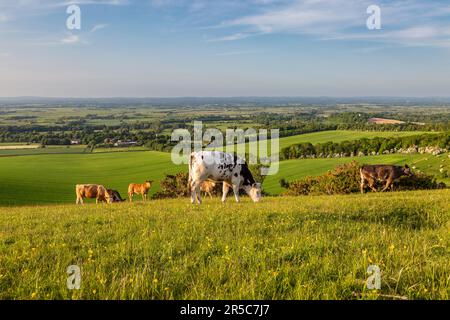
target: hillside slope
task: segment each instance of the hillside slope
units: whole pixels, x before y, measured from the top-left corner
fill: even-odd
[[[201,206],[192,205],[186,200],[153,201],[145,205],[137,204],[32,207],[0,208],[0,299],[259,299],[341,299],[366,298],[450,299],[450,250],[450,213],[449,190],[326,197],[296,197],[268,198],[257,204],[248,202],[220,204],[218,199],[208,200]],[[81,290],[70,291],[66,287],[66,267],[77,264],[82,270]],[[381,270],[381,291],[366,290],[367,271],[368,265],[378,265]]]

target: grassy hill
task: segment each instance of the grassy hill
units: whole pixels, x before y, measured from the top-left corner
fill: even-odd
[[[280,138],[279,143],[280,150],[295,144],[306,143],[308,142],[314,145],[319,143],[332,142],[338,143],[344,141],[358,140],[359,139],[366,138],[370,139],[378,137],[401,137],[424,134],[433,134],[433,132],[409,131],[402,131],[398,132],[390,131],[363,131],[341,130],[332,130],[330,131],[325,131],[303,134]],[[271,149],[271,144],[268,140],[267,146],[269,153]],[[237,146],[233,146],[232,150],[237,151]],[[245,147],[248,153],[248,142]],[[213,148],[217,150],[221,150],[224,148]]]
[[[159,182],[165,175],[187,170],[187,165],[175,166],[171,161],[169,153],[153,152],[113,152],[111,153],[42,155],[15,157],[0,157],[0,205],[13,205],[59,203],[70,203],[75,201],[74,185],[81,183],[99,183],[120,191],[124,198],[126,194],[128,184],[134,182],[142,182],[148,179],[156,181],[151,193],[157,192],[159,186]],[[356,160],[362,163],[412,164],[417,163],[417,167],[423,171],[438,175],[440,164],[450,169],[450,160],[447,156],[436,157],[425,155],[394,155],[353,158],[321,159],[289,160],[280,163],[280,171],[276,176],[268,176],[264,184],[264,189],[271,194],[279,194],[282,190],[278,182],[282,178],[289,180],[298,179],[310,175],[314,176],[322,174],[340,164]],[[449,183],[449,178],[443,180]]]
[[[438,157],[427,155],[416,154],[412,155],[400,154],[391,154],[387,155],[372,156],[349,158],[306,159],[290,160],[284,161],[280,163],[280,169],[278,174],[274,176],[268,176],[264,183],[264,189],[271,194],[279,194],[282,190],[279,184],[280,177],[283,177],[289,181],[301,179],[310,176],[317,176],[323,174],[339,165],[347,163],[355,160],[362,164],[386,164],[401,165],[408,164],[411,166],[416,165],[416,170],[420,170],[426,173],[431,174],[437,177],[442,177],[439,171],[441,164],[446,169],[450,171],[450,159],[445,154]],[[438,180],[446,183],[450,183],[450,178],[439,178]]]
[[[352,299],[356,298],[375,299],[407,298],[412,299],[449,299],[450,213],[449,190],[340,196],[265,198],[263,202],[255,204],[246,199],[240,204],[230,202],[222,206],[217,199],[207,201],[201,206],[190,205],[187,200],[160,200],[145,204],[87,205],[81,208],[74,205],[56,206],[0,208],[0,299]],[[70,291],[66,287],[66,267],[76,264],[81,268],[81,290]],[[366,288],[368,265],[378,265],[381,270],[381,290],[373,291]]]
[[[409,131],[391,132],[390,131],[384,132],[362,131],[340,130],[333,131],[325,131],[306,134],[292,136],[288,137],[284,137],[280,139],[280,150],[291,145],[296,144],[309,142],[313,144],[323,143],[331,141],[336,143],[344,141],[356,140],[364,138],[368,138],[369,139],[378,137],[382,138],[391,137],[402,137],[407,136],[418,135],[426,133],[430,134],[430,132]]]

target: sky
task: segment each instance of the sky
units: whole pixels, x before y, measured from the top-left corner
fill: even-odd
[[[87,0],[74,1],[52,0],[0,0],[0,96],[99,97],[274,96],[450,96],[450,2],[439,0],[193,0]],[[68,30],[66,22],[70,15],[65,11],[72,4],[78,5],[81,12],[81,30]],[[366,10],[374,4],[380,8],[381,29],[368,30],[367,21],[373,13]]]

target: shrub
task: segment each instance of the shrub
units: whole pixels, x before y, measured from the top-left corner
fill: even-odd
[[[188,189],[188,173],[181,172],[174,175],[167,175],[160,183],[161,190],[156,193],[153,197],[158,199],[165,198],[174,198],[185,197],[191,194]]]
[[[355,160],[350,163],[341,165],[323,175],[316,177],[308,177],[302,180],[288,182],[284,179],[280,179],[280,185],[287,190],[282,194],[287,195],[305,195],[314,194],[318,195],[325,194],[331,195],[336,194],[346,194],[360,192],[360,172],[359,174],[360,165]],[[446,188],[445,183],[438,183],[434,177],[423,173],[415,173],[410,177],[403,177],[394,183],[395,190],[410,190],[437,189]]]

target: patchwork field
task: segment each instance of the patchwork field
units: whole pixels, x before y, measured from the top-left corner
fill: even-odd
[[[209,199],[201,206],[190,205],[186,200],[160,200],[145,204],[89,205],[78,207],[74,205],[55,206],[0,208],[0,299],[360,299],[450,299],[450,233],[450,190],[436,191],[406,192],[342,196],[265,198],[263,202],[255,204],[246,199],[240,204],[230,202],[224,205]],[[81,289],[71,291],[66,288],[67,268],[70,264],[81,267]],[[366,272],[369,265],[378,265],[381,271],[381,290],[367,290],[366,283],[369,276]]]

